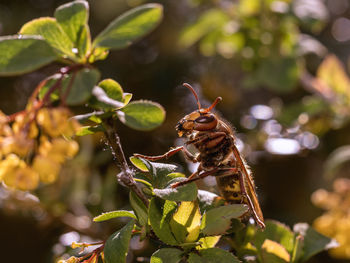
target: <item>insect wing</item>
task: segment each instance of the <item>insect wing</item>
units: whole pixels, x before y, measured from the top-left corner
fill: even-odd
[[[243,181],[244,187],[246,190],[246,192],[248,200],[248,204],[250,207],[252,211],[254,218],[261,228],[265,228],[264,220],[262,212],[256,195],[254,182],[246,166],[245,162],[241,156],[236,146],[234,144],[233,147],[233,152],[238,165],[241,170],[243,174]]]
[[[261,228],[265,228],[264,220],[263,216],[257,197],[255,190],[253,187],[252,182],[251,175],[250,177],[249,175],[244,178],[245,179],[244,182],[246,187],[247,193],[250,198],[251,206],[253,206],[252,208],[254,215],[255,218],[257,222]]]

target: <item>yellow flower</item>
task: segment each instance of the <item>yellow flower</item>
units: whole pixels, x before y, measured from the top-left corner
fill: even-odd
[[[67,156],[68,158],[72,158],[78,153],[79,149],[79,145],[76,141],[72,140],[70,140],[69,143],[67,151]]]
[[[71,257],[66,260],[60,260],[56,263],[79,263],[80,261],[80,259],[76,257],[73,256]]]
[[[0,135],[0,160],[2,160],[3,156],[3,149],[1,148],[3,148],[2,144],[4,137],[1,137]]]
[[[21,134],[22,137],[24,133],[25,138],[26,137],[32,138],[36,138],[38,134],[38,130],[37,125],[33,122],[29,123],[30,119],[30,118],[32,114],[28,115],[25,115],[21,114],[23,115],[19,115],[15,118],[15,122],[12,125],[12,129],[15,134]]]
[[[5,175],[13,173],[14,170],[21,165],[23,165],[24,161],[20,160],[20,159],[17,155],[13,154],[8,154],[10,155],[7,155],[6,159],[0,162],[0,180],[2,180],[3,179]]]
[[[315,219],[314,226],[319,232],[325,235],[336,239],[340,246],[332,249],[329,252],[333,257],[350,259],[350,179],[342,178],[338,178],[333,185],[334,192],[329,192],[323,189],[320,189],[313,193],[311,200],[315,205],[327,210],[323,215]]]
[[[64,163],[65,159],[74,157],[77,153],[79,149],[79,146],[77,142],[73,140],[67,140],[63,138],[56,138],[51,141],[52,142],[48,141],[46,137],[41,138],[41,143],[39,149],[39,153],[44,156],[48,156],[53,160],[59,163]]]
[[[33,170],[37,172],[39,174],[40,180],[41,182],[46,183],[53,183],[57,178],[60,171],[61,165],[53,160],[48,156],[37,155],[34,159],[33,164]]]
[[[3,177],[3,182],[4,182],[6,186],[17,189],[22,190],[31,190],[36,189],[39,183],[39,176],[32,168],[28,167],[24,161],[20,160],[17,166],[15,167],[11,167],[11,168]]]
[[[68,109],[63,107],[59,107],[50,109],[48,108],[44,108],[40,109],[37,115],[37,121],[39,125],[41,125],[44,130],[49,136],[53,137],[57,137],[61,135],[66,137],[70,137],[74,135],[76,130],[79,126],[78,122],[74,119],[70,118],[71,115]]]
[[[66,262],[69,263],[79,263],[80,261],[80,259],[76,257],[73,256],[69,258],[69,260],[68,258]]]
[[[72,158],[77,152],[79,147],[76,141],[68,141],[62,138],[57,138],[52,140],[52,147],[49,154],[59,162],[63,158],[62,162],[65,158]]]
[[[49,137],[43,136],[41,136],[40,139],[39,149],[38,150],[39,154],[47,156],[49,152],[52,147],[52,145],[48,138]]]
[[[2,153],[5,155],[12,153],[16,154],[22,157],[24,157],[28,155],[29,152],[33,150],[34,144],[34,140],[26,137],[25,135],[20,133],[21,134],[17,134],[14,136],[4,137],[2,140],[1,145]]]
[[[0,112],[0,135],[5,136],[10,136],[12,133],[11,127],[8,124],[7,116],[1,111]]]

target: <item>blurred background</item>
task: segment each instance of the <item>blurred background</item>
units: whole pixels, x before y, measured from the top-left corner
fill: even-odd
[[[110,53],[107,59],[96,64],[102,73],[102,78],[112,78],[118,81],[126,92],[133,93],[133,99],[147,99],[159,102],[167,112],[166,122],[159,128],[150,132],[139,132],[120,125],[118,131],[127,156],[137,153],[156,155],[166,152],[170,147],[179,143],[174,127],[179,119],[197,107],[192,94],[182,86],[183,82],[191,83],[198,93],[203,106],[207,106],[219,95],[224,99],[216,108],[218,114],[234,126],[239,147],[252,169],[265,218],[278,220],[291,227],[298,222],[307,222],[326,235],[336,238],[341,245],[338,249],[318,255],[309,262],[350,262],[350,186],[349,179],[350,141],[350,80],[348,76],[350,47],[350,1],[346,0],[230,0],[177,0],[179,1],[157,1],[164,5],[165,19],[152,34],[127,49]],[[33,193],[13,192],[0,186],[0,252],[2,262],[52,262],[66,253],[75,253],[68,247],[72,241],[91,241],[104,239],[125,223],[121,218],[104,223],[92,223],[90,219],[104,211],[128,208],[128,190],[117,184],[115,176],[119,171],[101,134],[80,138],[80,154],[66,165],[58,181],[51,185],[43,186]],[[41,16],[52,16],[56,7],[69,1],[39,0],[0,0],[0,36],[15,34],[24,23]],[[0,79],[0,108],[6,115],[22,110],[28,98],[40,80],[56,72],[60,65],[56,64],[19,77],[4,77]],[[128,9],[147,2],[143,0],[91,0],[89,24],[93,38],[113,19]],[[132,239],[129,262],[145,262],[159,244]],[[170,159],[189,175],[191,169],[180,155]],[[200,183],[200,187],[216,191],[211,177]],[[77,114],[84,109],[76,108]]]

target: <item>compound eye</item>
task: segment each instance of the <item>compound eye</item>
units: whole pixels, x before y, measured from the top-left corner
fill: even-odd
[[[197,123],[205,124],[210,123],[214,121],[215,121],[215,117],[212,115],[208,115],[210,116],[202,116],[198,117],[195,121]]]
[[[213,115],[203,115],[205,116],[201,116],[195,119],[194,126],[194,130],[201,131],[207,131],[213,129],[217,126],[218,121],[216,117]]]

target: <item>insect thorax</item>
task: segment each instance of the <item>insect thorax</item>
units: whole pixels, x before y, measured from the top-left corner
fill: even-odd
[[[208,148],[206,143],[205,142],[201,144],[197,145],[195,145],[199,152],[199,156],[202,167],[205,170],[210,170],[217,167],[221,165],[228,159],[231,154],[232,156],[232,150],[233,141],[231,137],[232,136],[227,135],[222,141],[213,147],[209,148]]]

